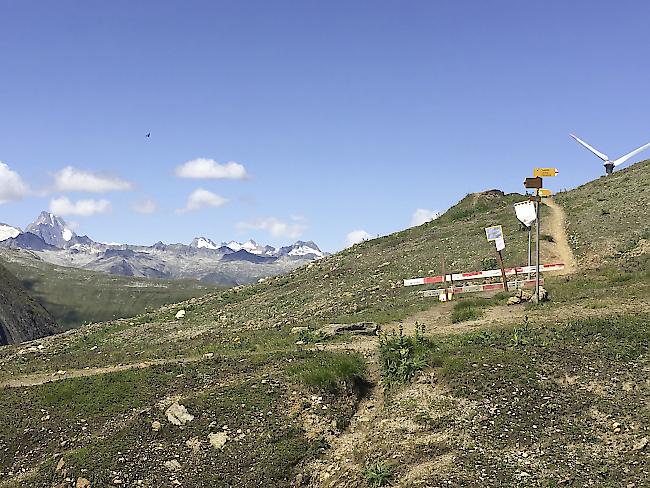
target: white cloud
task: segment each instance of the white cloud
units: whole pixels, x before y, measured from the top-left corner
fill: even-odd
[[[68,197],[62,197],[51,200],[50,205],[50,211],[55,214],[63,216],[68,215],[90,216],[95,214],[108,213],[111,209],[111,203],[107,200],[91,200],[93,199],[79,200],[73,203]]]
[[[205,207],[223,207],[229,200],[216,194],[201,188],[200,188],[190,193],[186,206],[182,209],[178,209],[176,213],[183,213],[198,210]]]
[[[355,230],[348,233],[346,238],[347,244],[347,248],[353,245],[373,238],[373,236],[364,230]]]
[[[418,226],[430,221],[438,218],[442,214],[437,211],[420,208],[417,208],[413,214],[411,220],[411,227]]]
[[[104,193],[114,191],[127,191],[133,188],[132,183],[113,176],[79,170],[68,166],[54,174],[54,182],[53,191],[61,192],[74,191],[96,193]]]
[[[146,200],[137,201],[132,203],[132,209],[137,212],[143,214],[150,214],[154,213],[158,210],[158,206],[156,202],[152,199],[144,199]]]
[[[269,232],[274,237],[278,238],[283,237],[287,237],[292,239],[296,239],[301,236],[306,229],[306,225],[292,218],[293,223],[286,223],[274,217],[267,217],[269,218],[260,219],[250,222],[241,222],[237,224],[237,230],[248,230],[248,229],[263,230]]]
[[[0,204],[21,199],[29,194],[30,192],[28,185],[24,182],[19,174],[9,168],[9,166],[4,163],[0,162]]]
[[[212,159],[200,158],[188,161],[175,168],[175,175],[181,178],[204,179],[243,179],[247,178],[247,173],[245,167],[241,164],[231,161],[225,164],[221,164]]]

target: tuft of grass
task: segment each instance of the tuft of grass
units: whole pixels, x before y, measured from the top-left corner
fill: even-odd
[[[486,300],[473,298],[475,299],[464,299],[455,303],[453,309],[451,319],[452,323],[457,323],[470,320],[474,320],[482,317],[483,313],[481,309],[490,303]]]
[[[374,488],[390,485],[393,477],[393,468],[389,465],[385,463],[377,463],[364,469],[363,474],[369,488]]]
[[[323,352],[292,363],[290,367],[286,368],[289,375],[295,377],[307,387],[331,393],[335,393],[341,389],[353,388],[359,384],[366,381],[366,366],[362,357],[357,354],[351,354],[328,352]]]

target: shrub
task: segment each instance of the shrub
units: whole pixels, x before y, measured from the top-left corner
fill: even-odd
[[[415,335],[412,337],[404,335],[403,328],[400,325],[399,334],[393,333],[381,336],[379,346],[382,370],[385,382],[388,386],[398,383],[405,383],[411,380],[416,374],[427,366],[427,356],[431,346],[430,341],[424,337],[425,325],[417,323],[415,325]]]
[[[363,474],[369,487],[372,488],[384,486],[388,485],[393,476],[393,470],[391,466],[384,463],[377,463],[364,469]]]

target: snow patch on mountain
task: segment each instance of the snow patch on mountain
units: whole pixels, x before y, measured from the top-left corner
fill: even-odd
[[[4,241],[4,240],[18,236],[22,231],[18,228],[14,227],[7,224],[0,223],[0,241]]]
[[[207,238],[203,237],[195,237],[190,244],[190,247],[201,249],[211,249],[213,250],[218,249],[218,246],[211,240]]]

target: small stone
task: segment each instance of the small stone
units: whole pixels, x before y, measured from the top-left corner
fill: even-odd
[[[179,426],[191,421],[194,419],[194,415],[189,414],[184,406],[177,403],[173,403],[165,412],[168,419],[172,424]]]
[[[56,472],[60,472],[64,467],[65,465],[65,461],[62,457],[57,464],[56,468]]]
[[[186,313],[187,312],[183,309],[182,309],[178,311],[175,316],[176,319],[181,319],[185,317]]]
[[[85,478],[79,477],[76,482],[75,488],[90,488],[91,484],[89,480]]]
[[[649,442],[648,437],[643,437],[640,441],[634,444],[633,449],[634,450],[642,450],[646,448]]]
[[[228,435],[224,432],[220,432],[216,433],[211,433],[208,435],[209,441],[212,446],[217,449],[222,449],[228,440]]]
[[[161,429],[162,425],[159,421],[153,421],[151,425],[151,427],[153,431],[157,432]]]
[[[172,460],[166,461],[164,464],[167,469],[172,472],[178,471],[181,467],[180,463],[176,460],[174,459]]]

